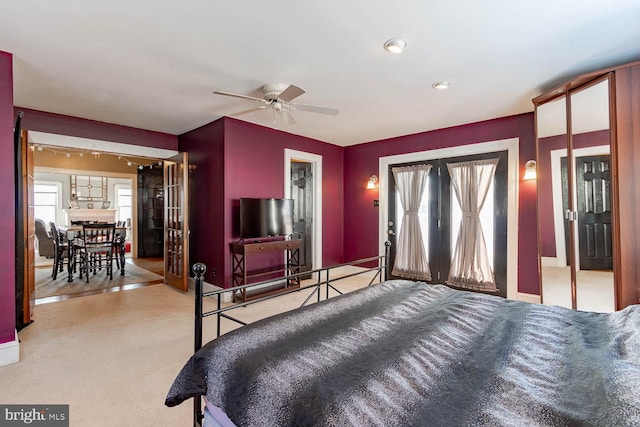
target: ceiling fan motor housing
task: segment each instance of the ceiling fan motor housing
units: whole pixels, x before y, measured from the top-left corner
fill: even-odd
[[[264,96],[265,100],[269,101],[273,101],[277,100],[279,96],[289,85],[280,83],[273,83],[269,84],[262,85],[262,89]]]

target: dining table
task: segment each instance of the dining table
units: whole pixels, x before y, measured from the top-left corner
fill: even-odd
[[[68,263],[67,261],[68,282],[72,282],[75,266],[72,260],[75,260],[75,252],[77,245],[73,243],[78,239],[82,239],[83,225],[78,225],[62,226],[61,224],[58,228],[60,233],[66,236],[67,241],[69,242],[68,249]],[[116,251],[117,261],[120,268],[120,275],[125,276],[125,240],[127,229],[127,227],[115,227],[114,244],[119,246]]]

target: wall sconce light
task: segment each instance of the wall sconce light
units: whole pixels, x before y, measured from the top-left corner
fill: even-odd
[[[367,189],[373,189],[377,188],[377,183],[378,179],[376,175],[371,175],[367,184]]]
[[[524,173],[523,180],[534,180],[537,178],[536,165],[536,161],[534,160],[530,160],[525,163],[525,171]]]

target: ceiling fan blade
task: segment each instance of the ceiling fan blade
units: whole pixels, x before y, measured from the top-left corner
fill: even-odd
[[[286,117],[286,119],[289,125],[293,125],[297,123],[291,113],[287,110],[282,110],[284,113]]]
[[[289,102],[296,98],[305,93],[306,92],[302,89],[294,85],[290,85],[278,95],[278,98],[282,100],[282,101]]]
[[[238,98],[256,101],[268,104],[269,102],[261,98],[254,97],[250,96],[231,93],[227,92],[219,91],[213,91],[213,94],[228,96]]]
[[[317,106],[304,104],[291,104],[291,107],[295,110],[305,111],[318,113],[330,115],[334,116],[339,114],[339,110],[336,109]]]
[[[243,115],[249,113],[256,111],[262,110],[266,108],[266,106],[258,106],[260,107],[256,107],[249,109],[237,112],[230,115],[232,117]]]

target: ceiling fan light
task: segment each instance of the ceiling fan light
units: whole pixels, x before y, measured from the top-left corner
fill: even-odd
[[[392,53],[398,54],[402,53],[402,52],[407,45],[406,41],[401,39],[397,39],[396,38],[388,40],[384,45],[384,48],[388,51]]]

